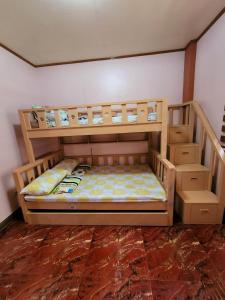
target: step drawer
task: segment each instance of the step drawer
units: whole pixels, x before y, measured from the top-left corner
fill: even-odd
[[[189,136],[189,127],[185,126],[181,126],[179,127],[170,127],[169,130],[168,143],[172,144],[181,143],[186,143],[191,142]]]
[[[202,190],[206,190],[208,188],[209,172],[207,171],[194,171],[190,172],[183,172],[177,173],[177,184],[176,186],[177,190],[190,191]]]
[[[174,161],[175,165],[184,164],[192,164],[199,163],[199,147],[197,146],[181,146],[179,147],[175,147]]]
[[[192,204],[191,207],[191,214],[190,216],[191,224],[211,224],[216,223],[217,217],[218,204]]]

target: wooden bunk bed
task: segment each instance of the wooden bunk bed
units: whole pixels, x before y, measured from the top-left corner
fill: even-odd
[[[159,99],[110,103],[103,103],[94,105],[58,107],[48,107],[32,109],[20,110],[21,125],[25,142],[29,163],[15,170],[14,174],[18,195],[19,203],[22,209],[25,221],[31,224],[50,224],[103,225],[157,225],[161,226],[172,225],[173,219],[175,168],[166,158],[167,138],[167,118],[168,110],[167,101]],[[37,198],[27,202],[26,197],[20,193],[25,186],[47,170],[55,165],[66,157],[62,149],[35,161],[34,151],[32,145],[32,139],[47,137],[66,137],[70,136],[129,133],[144,132],[149,133],[160,132],[160,146],[159,151],[153,150],[149,142],[149,153],[99,155],[83,156],[75,157],[81,162],[91,162],[92,166],[107,165],[118,165],[122,158],[123,165],[148,163],[155,174],[160,184],[164,189],[166,197],[163,201],[155,199],[150,199],[146,202],[138,201],[115,202],[103,201],[99,202],[81,201],[72,202],[68,201],[41,201]]]

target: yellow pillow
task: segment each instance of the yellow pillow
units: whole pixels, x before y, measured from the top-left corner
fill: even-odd
[[[56,165],[53,169],[67,170],[65,171],[67,171],[67,175],[71,175],[72,172],[79,163],[76,159],[66,159],[62,161]]]
[[[57,169],[49,169],[40,176],[34,180],[24,188],[22,189],[21,194],[34,195],[46,195],[50,193],[62,180],[67,174],[67,170]]]

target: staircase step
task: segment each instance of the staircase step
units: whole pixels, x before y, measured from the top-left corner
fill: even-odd
[[[169,126],[168,131],[168,142],[169,144],[184,143],[191,143],[192,141],[192,135],[191,130],[192,130],[190,125],[176,125],[172,126]]]
[[[200,148],[199,144],[193,143],[181,143],[177,144],[169,144],[168,147],[169,159],[174,165],[193,164],[200,164]]]
[[[202,190],[200,191],[180,191],[177,193],[177,197],[175,206],[178,213],[182,218],[184,224],[218,224],[222,221],[219,218],[219,199],[215,194],[210,191],[206,190]]]
[[[176,166],[176,191],[192,191],[207,190],[209,189],[210,181],[210,172],[208,168],[202,165],[198,164],[187,164],[183,165],[180,165]]]

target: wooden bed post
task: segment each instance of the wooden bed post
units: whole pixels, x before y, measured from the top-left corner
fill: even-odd
[[[21,127],[24,140],[27,155],[29,163],[35,162],[35,157],[33,148],[32,143],[28,135],[27,129],[26,126],[27,122],[26,122],[24,114],[20,111],[20,115]]]
[[[166,100],[165,100],[163,101],[162,102],[162,106],[161,104],[162,110],[162,123],[161,140],[161,145],[160,150],[161,158],[164,159],[166,158],[167,154],[167,135],[168,117],[168,105]]]

